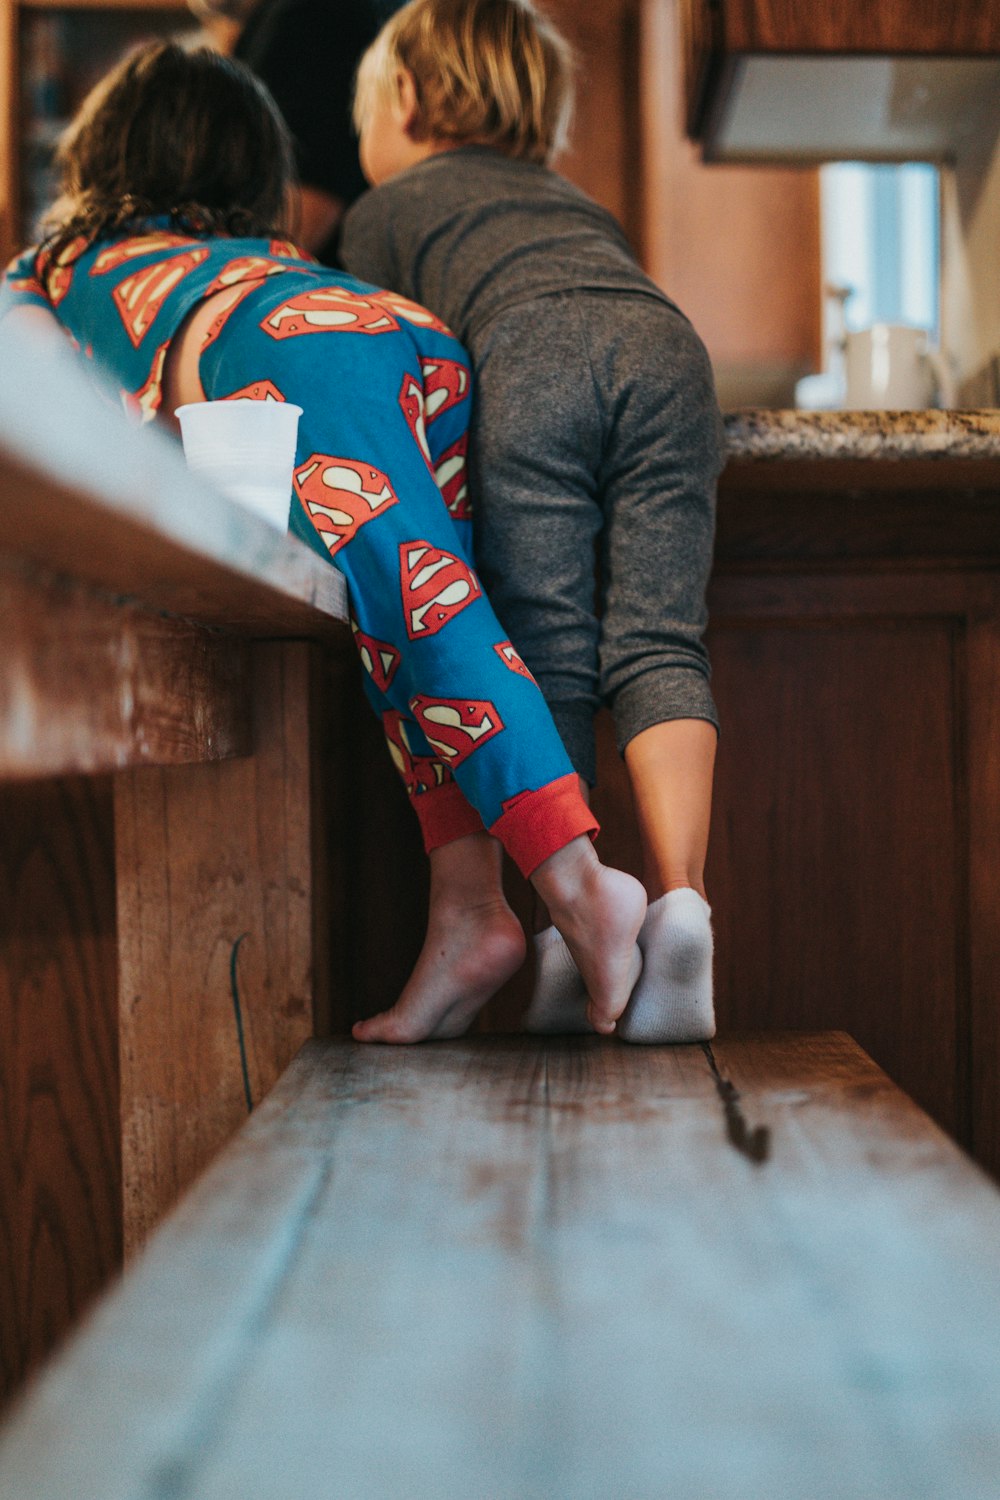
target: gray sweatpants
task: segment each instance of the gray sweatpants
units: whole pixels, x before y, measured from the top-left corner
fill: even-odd
[[[644,294],[573,291],[520,304],[495,317],[472,342],[477,387],[470,456],[477,565],[498,617],[538,681],[577,771],[591,783],[596,779],[593,716],[602,702],[612,708],[620,750],[641,730],[668,719],[699,718],[718,724],[702,637],[706,621],[705,594],[713,546],[715,486],[721,465],[722,431],[707,354],[689,323],[672,307]]]

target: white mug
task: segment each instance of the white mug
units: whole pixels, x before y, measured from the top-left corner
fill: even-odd
[[[946,379],[943,364],[937,352],[929,347],[928,334],[924,329],[876,322],[871,328],[845,334],[845,409],[872,410],[923,410],[946,396]]]

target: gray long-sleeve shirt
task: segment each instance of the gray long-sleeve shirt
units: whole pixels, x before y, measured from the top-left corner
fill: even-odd
[[[466,146],[430,158],[365,194],[352,208],[344,221],[341,254],[346,269],[361,278],[400,293],[432,309],[470,349],[482,328],[500,311],[543,295],[580,289],[637,292],[668,302],[662,290],[639,268],[624,233],[614,218],[561,176],[542,166],[511,159],[488,147]]]

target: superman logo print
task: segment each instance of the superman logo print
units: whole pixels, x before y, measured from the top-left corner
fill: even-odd
[[[524,677],[530,681],[535,682],[534,677],[513,645],[508,639],[494,645],[494,650],[508,669],[515,673]]]
[[[170,232],[157,232],[150,234],[133,237],[118,243],[99,253],[91,266],[90,275],[94,277],[106,274],[147,255],[198,244],[192,237]]]
[[[388,690],[401,660],[400,652],[390,643],[379,640],[361,630],[356,620],[352,617],[350,622],[355,642],[365,669],[377,689],[384,693]]]
[[[459,557],[424,540],[415,540],[401,544],[399,549],[402,604],[407,633],[412,641],[434,635],[459,613],[481,596],[481,587],[471,568]]]
[[[485,700],[455,699],[437,699],[419,695],[409,702],[411,710],[428,742],[448,767],[454,769],[484,744],[501,732],[505,726],[493,703]]]
[[[429,463],[431,457],[425,428],[446,411],[458,404],[468,396],[471,386],[469,371],[462,363],[450,360],[421,360],[421,378],[407,372],[404,376],[399,395],[399,403],[412,432]]]
[[[146,380],[138,391],[124,395],[126,411],[141,423],[152,421],[156,416],[162,401],[162,383],[166,357],[169,346],[169,339],[157,348]]]
[[[271,380],[261,378],[228,394],[220,399],[227,401],[240,400],[250,400],[276,402],[284,402],[286,398],[278,387]]]
[[[350,541],[362,526],[398,502],[398,497],[386,475],[377,468],[354,460],[314,453],[293,474],[294,489],[309,519],[332,556]]]
[[[170,294],[211,253],[207,247],[200,247],[134,272],[116,285],[113,292],[113,299],[128,336],[134,347],[138,348]]]
[[[425,413],[425,397],[422,385],[414,375],[407,372],[404,376],[398,399],[400,407],[415,440],[420,448],[427,463],[431,465],[431,455],[426,434]]]
[[[53,307],[58,306],[69,291],[75,268],[75,261],[89,247],[86,236],[78,236],[62,249],[54,260],[49,250],[42,250],[37,259],[36,268],[46,296]]]
[[[443,359],[439,360],[421,359],[425,405],[425,420],[429,424],[446,411],[463,401],[469,394],[471,386],[469,369],[459,361]]]
[[[382,715],[383,728],[392,760],[403,781],[407,794],[412,797],[437,788],[452,779],[449,769],[435,757],[416,754],[410,746],[405,715],[396,710],[389,710]]]
[[[469,375],[464,366],[454,361],[439,361],[434,363],[423,361],[423,372],[432,371],[432,380],[440,376],[442,384],[423,384],[411,373],[405,373],[399,395],[399,404],[412,434],[432,472],[450,513],[455,520],[471,520],[467,473],[467,434],[463,433],[456,441],[435,459],[431,454],[426,427],[439,415],[465,397],[469,389]]]
[[[377,300],[385,310],[402,317],[415,326],[450,335],[450,330],[443,322],[427,309],[396,293],[380,291],[377,294]]]
[[[467,465],[467,454],[468,436],[464,434],[440,455],[434,466],[434,476],[448,510],[454,520],[472,520],[472,509],[469,496]]]
[[[376,335],[397,330],[400,325],[381,304],[337,286],[332,286],[298,294],[275,307],[260,324],[263,331],[275,340],[323,333],[340,332]]]

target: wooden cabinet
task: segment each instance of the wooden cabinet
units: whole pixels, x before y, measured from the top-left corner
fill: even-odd
[[[52,155],[59,135],[93,84],[131,46],[144,39],[196,29],[183,0],[60,0],[0,0],[0,253],[4,261],[36,236],[39,217],[53,196]]]
[[[686,123],[689,134],[702,142],[707,158],[736,160],[861,158],[897,160],[946,157],[970,131],[1000,79],[1000,9],[974,0],[957,0],[947,7],[934,0],[907,0],[868,6],[803,6],[795,0],[684,0]]]
[[[731,463],[721,484],[715,570],[709,595],[713,684],[722,723],[707,879],[716,933],[716,1003],[721,1036],[747,1029],[836,1027],[852,1034],[908,1092],[991,1171],[1000,1175],[1000,1113],[993,1084],[1000,1055],[1000,724],[1000,465],[928,458],[894,461],[786,460]],[[609,735],[600,767],[604,782],[595,798],[605,859],[638,871],[640,854],[631,825],[628,788]]]

